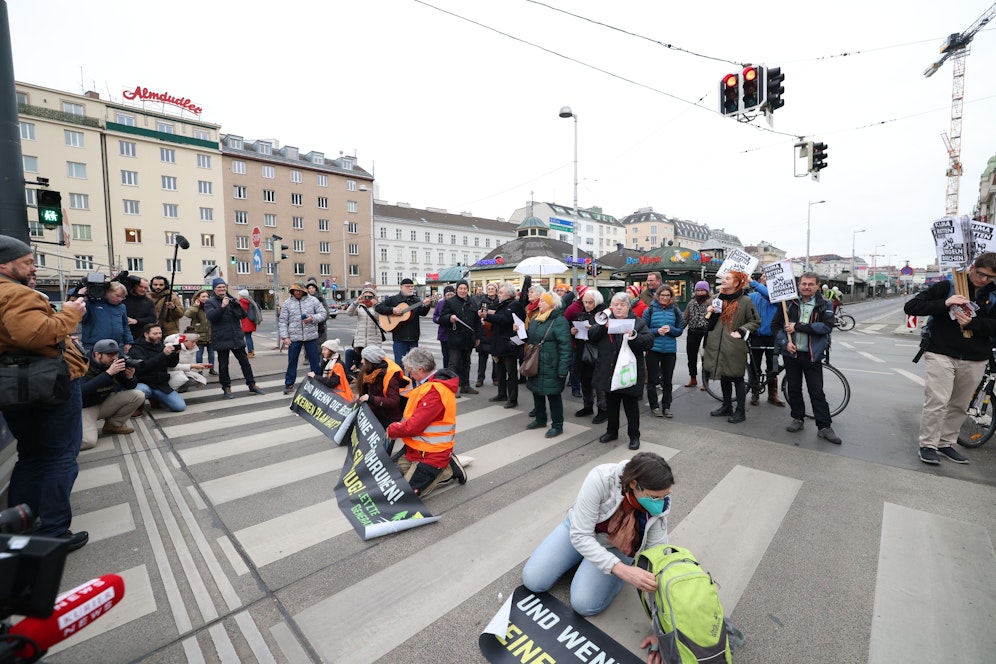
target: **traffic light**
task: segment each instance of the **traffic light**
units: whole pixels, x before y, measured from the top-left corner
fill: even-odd
[[[598,276],[598,266],[596,262],[592,261],[586,266],[586,271],[589,276],[596,277]]]
[[[44,189],[38,189],[37,194],[38,219],[45,227],[58,227],[62,225],[63,221],[61,192]]]
[[[827,167],[827,145],[824,143],[813,143],[812,146],[810,159],[811,163],[810,170],[811,173],[817,173]]]
[[[288,245],[280,244],[281,236],[274,235],[272,236],[273,242],[273,261],[275,265],[284,259],[289,258],[287,254],[281,253],[285,250],[289,249]]]
[[[737,115],[740,111],[740,75],[733,73],[725,75],[721,80],[720,85],[720,111],[722,115]]]
[[[741,111],[747,111],[752,110],[759,105],[761,100],[759,96],[760,76],[759,68],[751,66],[746,66],[741,73],[742,91],[742,98]]]
[[[234,255],[233,254],[230,258],[230,262],[232,265],[236,265],[238,262],[237,257]]]
[[[785,90],[782,84],[785,78],[781,71],[780,67],[772,67],[764,69],[764,91],[767,108],[769,112],[773,112],[784,105],[784,101],[781,97]]]

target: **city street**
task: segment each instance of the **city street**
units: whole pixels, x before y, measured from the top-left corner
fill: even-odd
[[[216,382],[188,396],[186,413],[147,412],[130,435],[102,437],[96,448],[82,453],[74,496],[74,530],[89,530],[91,543],[68,558],[62,586],[67,589],[103,573],[120,573],[127,583],[123,604],[55,649],[46,661],[65,662],[484,662],[477,637],[521,581],[522,563],[570,507],[586,474],[594,465],[630,458],[625,439],[599,444],[605,426],[572,415],[582,404],[565,391],[565,434],[552,440],[526,428],[531,395],[521,391],[518,410],[487,402],[496,393],[489,378],[478,394],[458,399],[457,452],[474,457],[467,485],[447,487],[425,501],[440,522],[364,543],[341,514],[332,492],[347,454],[288,410],[290,398],[281,394],[287,354],[276,350],[273,312],[265,312],[253,366],[265,396],[251,396],[238,378],[232,379],[236,399],[223,400]],[[738,426],[708,415],[718,402],[698,388],[689,388],[682,339],[674,379],[674,420],[652,418],[644,398],[641,411],[642,449],[668,457],[676,477],[669,523],[671,542],[690,548],[719,584],[724,608],[748,641],[733,657],[738,664],[798,662],[992,662],[996,646],[996,553],[996,441],[966,453],[971,464],[927,466],[916,458],[923,364],[912,364],[920,335],[903,332],[902,297],[845,306],[858,322],[853,332],[834,332],[831,361],[851,383],[851,404],[833,421],[842,446],[818,439],[811,419],[801,433],[788,434],[789,411],[761,401]],[[608,611],[590,621],[635,654],[649,627],[635,592],[626,587]],[[342,314],[329,323],[329,337],[350,343],[355,320]],[[422,323],[423,345],[440,355],[435,326],[428,317]],[[566,603],[570,576],[550,592]]]

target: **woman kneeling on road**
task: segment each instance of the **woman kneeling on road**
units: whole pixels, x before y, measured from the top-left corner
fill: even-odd
[[[588,474],[568,515],[541,543],[526,562],[522,576],[524,585],[532,592],[546,592],[569,570],[580,563],[571,583],[570,602],[573,610],[586,617],[603,612],[627,583],[640,590],[652,592],[657,586],[654,574],[632,565],[633,558],[639,551],[668,542],[667,521],[674,478],[668,462],[654,453],[642,452],[627,461],[596,466]]]

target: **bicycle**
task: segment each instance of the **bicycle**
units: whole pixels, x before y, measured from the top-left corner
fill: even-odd
[[[993,393],[996,386],[996,367],[994,367],[994,359],[991,358],[966,410],[966,417],[960,429],[957,441],[959,445],[968,448],[977,448],[989,441],[996,430],[996,419],[993,415]]]
[[[748,348],[748,355],[747,368],[748,376],[747,380],[748,388],[752,396],[760,397],[767,391],[769,378],[776,378],[784,369],[780,361],[780,355],[777,348],[772,346],[762,346],[764,347]],[[750,350],[764,351],[773,350],[775,367],[774,371],[770,374],[758,365],[754,353]],[[722,401],[722,394],[710,387],[710,379],[703,373],[703,385],[706,391],[717,400]]]
[[[854,328],[856,323],[854,317],[844,313],[842,305],[834,311],[834,327],[843,331],[848,331]]]

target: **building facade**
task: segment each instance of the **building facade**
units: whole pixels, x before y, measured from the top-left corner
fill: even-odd
[[[620,222],[625,229],[625,248],[640,251],[647,251],[674,243],[675,239],[675,226],[664,214],[655,212],[652,207],[645,207],[632,214],[622,218]]]
[[[625,242],[625,229],[619,221],[596,207],[578,210],[578,217],[574,216],[573,207],[547,202],[531,202],[529,205],[519,208],[512,214],[510,221],[517,224],[532,216],[541,219],[550,229],[549,238],[572,244],[571,228],[577,228],[577,247],[593,255],[600,255],[614,250],[617,242]]]

